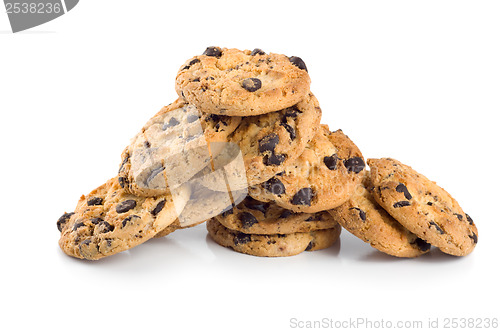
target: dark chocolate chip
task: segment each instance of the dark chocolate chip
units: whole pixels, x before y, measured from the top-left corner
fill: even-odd
[[[127,153],[126,156],[123,160],[120,166],[119,171],[119,172],[123,172],[122,171],[125,165],[128,161],[130,156]]]
[[[269,207],[269,203],[265,203],[254,199],[248,196],[243,202],[244,206],[248,208],[249,209],[256,210],[261,212],[265,215]]]
[[[279,142],[279,137],[276,133],[272,133],[259,140],[259,152],[262,153],[269,151],[274,152],[275,147],[276,147]]]
[[[123,177],[119,177],[118,180],[119,184],[122,188],[126,188],[124,187],[128,186],[128,181],[127,179]]]
[[[250,92],[254,92],[258,90],[262,87],[262,83],[259,79],[255,78],[248,78],[244,80],[243,79],[242,86],[243,88]]]
[[[409,192],[407,188],[403,183],[399,183],[397,187],[396,186],[396,191],[400,193],[404,193],[404,195],[407,200],[411,200],[412,199],[412,195]]]
[[[279,218],[286,218],[292,215],[293,213],[294,215],[294,212],[290,210],[285,210],[280,214]]]
[[[137,202],[134,200],[125,200],[116,206],[116,212],[120,214],[123,213],[124,213],[136,207]]]
[[[274,152],[269,156],[265,156],[263,160],[263,163],[267,166],[276,165],[280,165],[285,161],[286,157],[286,155],[282,154],[283,155],[276,154],[275,155]]]
[[[122,228],[126,226],[128,223],[129,222],[133,219],[131,218],[140,218],[140,217],[136,215],[133,215],[129,216],[122,221]]]
[[[314,246],[313,241],[310,241],[310,242],[306,248],[305,251],[310,251]]]
[[[79,228],[84,226],[86,225],[82,222],[81,222],[74,224],[72,231],[75,231]]]
[[[288,117],[295,118],[299,115],[297,114],[303,113],[295,106],[291,106],[293,107],[288,108],[285,113],[284,116],[286,118]]]
[[[245,244],[251,241],[251,236],[252,235],[239,232],[238,232],[234,238],[234,244],[237,245]]]
[[[154,216],[161,212],[164,207],[166,203],[166,200],[161,200],[152,211],[151,214]]]
[[[469,234],[469,237],[473,240],[474,244],[477,244],[478,240],[477,234],[473,232],[473,234],[471,237]]]
[[[467,214],[466,213],[466,218],[470,225],[474,225],[474,223],[471,217]]]
[[[103,219],[102,218],[92,218],[91,221],[92,224],[95,225],[100,224],[98,223],[103,222]]]
[[[99,225],[102,231],[102,233],[106,233],[110,232],[114,230],[114,226],[105,221],[102,221]]]
[[[173,127],[179,124],[180,123],[176,118],[172,117],[173,118],[170,118],[169,122],[164,124],[162,128],[164,130],[168,129],[169,128]]]
[[[287,124],[288,123],[282,122],[281,124],[288,132],[292,141],[293,140],[296,138],[296,134],[294,128]]]
[[[259,55],[265,55],[266,53],[262,50],[258,48],[255,48],[251,53],[250,55],[252,56]]]
[[[427,202],[428,207],[429,206],[432,206],[434,204],[431,202]]]
[[[206,115],[206,120],[209,121],[218,122],[220,121],[222,116],[220,115],[215,114],[211,114],[207,116]]]
[[[353,172],[357,174],[361,172],[365,167],[365,163],[362,157],[353,157],[349,159],[344,161],[344,164],[348,171],[349,172]]]
[[[57,227],[60,232],[62,232],[62,229],[63,227],[70,218],[73,214],[74,216],[74,212],[69,212],[71,213],[64,213],[57,221]]]
[[[192,123],[198,120],[199,118],[198,116],[194,114],[191,114],[187,116],[187,121],[188,123]]]
[[[300,57],[294,56],[289,57],[289,59],[292,64],[296,66],[300,69],[305,70],[306,72],[308,71],[305,63]]]
[[[418,247],[420,251],[425,252],[429,250],[430,250],[431,246],[430,244],[423,240],[419,238],[418,238],[413,242],[410,244],[415,245]]]
[[[399,201],[401,202],[397,202],[392,206],[395,208],[397,208],[409,206],[412,204],[408,201]]]
[[[285,194],[285,186],[278,178],[274,177],[262,184],[263,188],[275,195],[280,195]]]
[[[221,57],[222,53],[221,49],[218,47],[213,46],[209,47],[206,47],[208,48],[204,51],[203,55],[209,56],[213,56],[219,58]]]
[[[440,234],[444,234],[445,233],[443,229],[438,226],[435,222],[430,222],[429,225],[430,225],[429,227],[430,229],[430,226],[434,226],[436,229]]]
[[[463,216],[460,214],[454,213],[454,215],[459,219],[457,220],[462,221],[463,220]]]
[[[234,212],[233,208],[231,208],[227,210],[222,213],[222,217],[227,217],[229,215],[233,214]]]
[[[333,156],[328,156],[324,157],[323,161],[326,166],[329,170],[336,170],[337,168],[337,164],[340,159],[336,154],[331,155]]]
[[[312,188],[302,188],[294,195],[291,201],[292,205],[304,205],[311,206],[311,201],[313,197],[313,192]]]
[[[91,240],[89,239],[87,239],[83,241],[79,244],[79,249],[81,253],[82,250],[82,246],[89,246],[91,244]]]
[[[151,146],[150,142],[149,141],[145,141],[144,143],[145,147],[149,149]]]
[[[258,222],[254,215],[248,212],[243,212],[238,215],[238,219],[242,222],[242,227],[244,228],[248,228],[257,223],[259,223]]]
[[[194,59],[189,62],[190,63],[181,69],[184,70],[188,69],[193,65],[196,63],[200,62],[200,60],[195,58],[196,59]]]
[[[358,211],[359,212],[359,216],[362,221],[366,221],[366,213],[364,211],[359,208],[355,207],[351,208],[348,210],[353,210],[353,209]]]
[[[103,205],[103,198],[99,197],[93,197],[87,201],[87,205],[90,206]]]

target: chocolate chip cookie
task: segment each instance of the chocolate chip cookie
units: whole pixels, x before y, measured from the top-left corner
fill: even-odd
[[[273,201],[280,206],[298,212],[312,213],[337,207],[346,201],[352,194],[357,185],[362,181],[365,165],[362,154],[355,144],[340,130],[331,133],[327,125],[321,125],[318,129],[315,136],[306,146],[301,155],[273,177],[257,186],[249,187],[249,194],[256,199],[262,201]]]
[[[271,202],[261,202],[247,196],[241,203],[219,215],[213,218],[229,229],[249,234],[290,234],[300,232],[308,232],[336,227],[337,223],[327,212],[309,213],[298,213],[282,208]]]
[[[119,180],[122,187],[132,194],[143,196],[153,196],[168,193],[168,187],[175,188],[186,182],[207,165],[210,165],[210,153],[215,154],[219,152],[214,149],[210,151],[207,144],[213,142],[225,142],[229,134],[233,132],[241,121],[241,117],[232,117],[203,113],[193,106],[188,104],[180,99],[159,111],[132,140],[130,144],[122,154],[122,161],[119,171]]]
[[[281,172],[297,158],[304,150],[307,144],[314,136],[321,118],[321,111],[318,101],[311,92],[304,99],[294,106],[278,111],[261,115],[244,117],[238,127],[228,138],[230,142],[238,144],[242,152],[245,166],[248,185],[252,186],[268,180],[276,174]]]
[[[357,187],[354,193],[347,202],[336,208],[328,211],[337,222],[344,228],[351,233],[376,249],[390,255],[398,257],[416,257],[422,255],[430,250],[431,245],[416,236],[401,225],[382,208],[375,200],[371,192],[374,189],[370,182],[369,173],[366,173],[362,183]]]
[[[305,97],[309,90],[310,80],[304,61],[296,56],[289,57],[284,55],[271,53],[267,54],[260,49],[240,51],[241,50],[215,47],[208,47],[203,54],[190,59],[182,66],[177,74],[175,88],[180,97],[195,105],[205,112],[224,115],[237,116],[252,116],[271,112],[293,106]]]
[[[177,188],[173,193],[149,198],[141,197],[127,193],[120,185],[117,176],[86,195],[81,197],[74,212],[63,214],[57,222],[57,226],[61,233],[59,244],[61,248],[67,255],[88,260],[97,260],[137,246],[151,238],[175,221],[189,198],[190,192],[189,187],[183,186]]]
[[[462,209],[456,200],[442,188],[408,166],[396,160],[388,158],[367,160],[371,170],[371,181],[375,187],[373,193],[376,201],[403,226],[416,235],[431,244],[438,247],[442,251],[451,255],[464,256],[472,252],[478,240],[478,231],[472,219]]]
[[[340,236],[341,228],[338,224],[332,228],[307,232],[301,232],[289,234],[276,234],[272,235],[254,234],[248,234],[228,229],[214,219],[210,219],[207,223],[207,229],[211,238],[217,243],[225,247],[229,247],[238,252],[250,255],[266,257],[280,257],[296,255],[304,251],[313,251],[327,248],[334,244]]]

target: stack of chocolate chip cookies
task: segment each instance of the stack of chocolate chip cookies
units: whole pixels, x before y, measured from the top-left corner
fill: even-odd
[[[244,50],[209,47],[205,52],[186,61],[180,68],[174,86],[180,98],[162,109],[147,122],[122,153],[122,161],[117,175],[87,195],[81,197],[74,211],[63,215],[56,224],[61,233],[60,246],[66,254],[83,259],[95,260],[129,249],[154,237],[164,236],[176,230],[193,226],[206,221],[209,235],[216,243],[242,253],[258,256],[288,256],[329,247],[338,240],[342,227],[382,252],[399,257],[415,257],[428,252],[432,244],[448,254],[462,256],[471,252],[477,242],[477,230],[471,219],[447,192],[409,167],[391,159],[368,159],[370,171],[366,170],[364,158],[357,146],[341,130],[333,131],[320,121],[322,112],[317,99],[310,90],[310,78],[304,61],[298,57],[265,52],[260,49]]]

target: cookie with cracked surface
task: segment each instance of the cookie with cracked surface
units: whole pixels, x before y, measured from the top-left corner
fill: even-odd
[[[261,201],[273,201],[280,206],[298,212],[312,213],[337,207],[346,201],[352,194],[363,178],[365,164],[362,154],[355,144],[340,130],[331,133],[327,125],[320,125],[314,137],[306,146],[301,155],[275,176],[257,186],[249,187],[249,194],[254,198]]]
[[[281,172],[297,158],[304,150],[307,144],[314,136],[321,118],[321,111],[318,101],[311,92],[304,99],[294,106],[278,111],[256,116],[244,117],[238,127],[229,137],[230,142],[238,144],[242,152],[246,173],[248,186],[252,186],[268,180],[276,174]]]
[[[192,58],[182,65],[177,75],[175,87],[179,96],[209,113],[234,116],[252,116],[271,112],[293,106],[305,97],[310,88],[310,79],[304,62],[298,57],[288,57],[284,55],[272,53],[267,54],[258,48],[252,51],[213,47],[209,47],[203,54]]]
[[[394,159],[384,158],[380,159],[367,159],[370,167],[371,181],[375,187],[373,194],[377,202],[402,225],[414,234],[448,254],[458,256],[464,256],[473,251],[478,239],[478,231],[470,216],[465,213],[455,199],[447,192],[435,183],[406,165]]]
[[[309,232],[317,230],[327,229],[335,227],[337,223],[326,211],[315,213],[297,213],[280,207],[272,202],[261,202],[247,196],[241,203],[219,215],[213,218],[229,229],[249,234],[290,234],[300,232]]]
[[[174,195],[169,194],[148,198],[136,196],[125,192],[120,185],[117,176],[86,195],[81,197],[74,212],[63,214],[56,224],[61,232],[59,243],[60,247],[67,255],[88,260],[97,260],[126,250],[136,246],[148,240],[174,222],[189,198],[190,191],[189,187],[183,186],[176,189]]]
[[[340,236],[341,228],[338,224],[333,228],[308,232],[301,232],[289,234],[276,234],[272,235],[256,234],[248,234],[228,229],[214,219],[210,219],[207,223],[207,229],[210,236],[214,241],[220,245],[231,248],[236,251],[242,253],[255,256],[268,257],[283,257],[296,255],[304,251],[313,251],[327,248],[334,244]]]
[[[346,230],[378,250],[387,254],[398,257],[417,257],[429,251],[432,246],[412,233],[405,228],[386,212],[376,201],[371,192],[373,188],[369,178],[369,173],[367,172],[363,181],[356,189],[354,193],[347,202],[336,208],[328,211],[336,222],[342,225]]]
[[[136,195],[148,197],[168,193],[167,187],[176,188],[190,179],[205,166],[210,165],[210,154],[207,144],[214,142],[225,142],[228,135],[235,130],[242,118],[216,115],[201,112],[195,107],[179,99],[173,103],[163,108],[147,122],[140,132],[132,139],[130,144],[122,154],[122,161],[119,171],[120,184],[129,192]],[[215,155],[219,152],[212,149],[211,153]]]

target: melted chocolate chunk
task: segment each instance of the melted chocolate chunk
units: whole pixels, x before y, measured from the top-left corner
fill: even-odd
[[[418,247],[420,251],[425,252],[429,250],[430,250],[431,246],[430,244],[423,240],[419,238],[418,238],[413,242],[410,244],[415,245]]]
[[[294,195],[291,201],[292,205],[304,205],[311,206],[311,201],[313,197],[313,192],[311,188],[302,188]]]
[[[114,226],[105,221],[102,221],[99,225],[102,231],[100,232],[105,233],[106,233],[110,232],[114,230]]]
[[[203,55],[209,56],[213,56],[219,58],[221,57],[222,53],[221,49],[218,47],[213,46],[209,47],[206,47],[208,48],[204,51]]]
[[[269,156],[265,156],[263,160],[263,163],[267,166],[276,165],[280,165],[285,161],[286,157],[286,155],[282,154],[283,155],[276,154],[275,155],[274,152]]]
[[[266,53],[262,50],[258,48],[255,48],[251,53],[250,55],[252,56],[259,55],[265,55]]]
[[[166,203],[166,200],[161,200],[152,211],[151,213],[153,216],[157,216],[157,214],[161,212],[164,207]]]
[[[470,225],[474,225],[474,223],[471,217],[467,214],[466,213],[466,218]]]
[[[98,225],[99,223],[105,221],[101,218],[93,218],[92,217],[91,222],[94,225]]]
[[[275,178],[271,178],[262,184],[262,187],[268,191],[272,194],[277,195],[283,195],[285,192],[285,185],[278,178],[274,177]]]
[[[401,202],[397,202],[392,206],[395,208],[397,208],[409,206],[412,204],[408,201],[399,201]]]
[[[438,226],[435,222],[430,222],[429,225],[430,225],[429,227],[430,229],[430,226],[434,226],[436,229],[440,234],[444,234],[445,233],[443,229]]]
[[[326,167],[330,170],[336,170],[337,168],[337,164],[340,159],[336,154],[334,154],[331,156],[324,157],[323,161]]]
[[[350,210],[357,210],[359,212],[359,216],[362,221],[366,221],[366,213],[362,210],[359,208],[354,207],[349,209]]]
[[[365,167],[365,164],[363,158],[359,157],[353,157],[349,159],[344,161],[344,164],[348,171],[349,172],[353,172],[357,174],[361,172]]]
[[[306,72],[308,71],[305,63],[301,58],[296,56],[291,56],[293,57],[289,57],[289,59],[292,64],[296,66],[300,69],[305,70]]]
[[[99,197],[93,197],[87,201],[87,205],[90,206],[103,205],[103,198]]]
[[[74,216],[74,212],[69,212],[71,213],[64,213],[57,221],[57,227],[60,232],[62,232],[62,229],[63,227],[70,218],[73,214]]]
[[[176,118],[172,117],[173,118],[170,118],[169,122],[164,124],[162,128],[164,130],[168,129],[169,128],[173,127],[179,124],[180,123]]]
[[[259,140],[259,152],[262,153],[269,151],[274,152],[275,147],[276,147],[279,142],[279,137],[276,133],[272,133]]]
[[[469,237],[473,240],[474,244],[477,244],[478,240],[477,234],[473,232],[473,234],[471,237],[469,234]]]
[[[242,227],[244,228],[248,228],[257,223],[258,223],[258,221],[253,214],[252,214],[248,212],[243,212],[238,215],[238,219],[242,222]]]
[[[243,201],[244,206],[248,208],[249,209],[256,210],[261,212],[265,215],[269,207],[269,203],[260,202],[260,201],[254,199],[249,196]]]
[[[137,202],[134,200],[125,200],[116,206],[116,212],[120,214],[123,213],[124,213],[136,207]]]
[[[404,193],[404,195],[407,200],[411,200],[412,199],[412,195],[409,192],[407,188],[403,183],[399,183],[397,187],[396,186],[396,191],[400,193]]]
[[[281,125],[286,129],[290,136],[290,139],[293,140],[296,138],[296,134],[294,128],[286,123],[284,122],[282,122]]]
[[[237,245],[245,244],[251,241],[251,236],[252,235],[239,232],[238,232],[234,238],[234,244]]]
[[[74,225],[72,229],[72,231],[75,231],[79,228],[84,226],[86,225],[82,222],[81,222],[74,224]]]
[[[250,92],[254,92],[258,90],[262,87],[262,83],[259,79],[255,78],[248,78],[244,80],[243,79],[242,86],[243,88]]]

